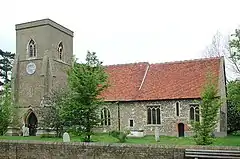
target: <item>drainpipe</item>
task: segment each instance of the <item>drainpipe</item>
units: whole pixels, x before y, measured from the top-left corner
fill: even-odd
[[[119,105],[119,101],[115,102],[117,103],[117,109],[118,113],[117,111],[118,115],[117,113],[118,117],[118,131],[120,131],[120,112]]]

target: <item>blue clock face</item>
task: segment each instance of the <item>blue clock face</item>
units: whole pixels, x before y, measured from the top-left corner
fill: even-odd
[[[30,75],[34,74],[36,70],[36,66],[35,63],[31,62],[32,63],[28,63],[26,69],[27,73]]]

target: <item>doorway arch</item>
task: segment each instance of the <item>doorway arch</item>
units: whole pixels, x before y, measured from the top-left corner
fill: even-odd
[[[26,127],[30,128],[29,129],[29,135],[32,136],[36,136],[38,121],[36,116],[34,112],[32,111],[30,111],[26,117],[26,123],[25,121]]]
[[[178,123],[178,136],[180,137],[184,137],[184,124],[182,123]]]

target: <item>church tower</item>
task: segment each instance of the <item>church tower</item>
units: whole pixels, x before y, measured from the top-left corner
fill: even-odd
[[[18,128],[22,127],[24,125],[29,128],[30,135],[37,135],[41,133],[40,126],[41,115],[42,103],[44,96],[48,94],[50,91],[60,87],[65,87],[67,80],[67,76],[66,72],[71,64],[73,53],[73,31],[68,29],[49,19],[45,19],[19,24],[16,25],[16,53],[12,75],[12,82],[13,100],[17,108],[17,124],[9,128],[8,134],[16,134]]]

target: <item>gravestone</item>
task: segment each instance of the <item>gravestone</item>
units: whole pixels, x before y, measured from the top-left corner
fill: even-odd
[[[160,139],[160,138],[159,135],[160,137],[159,127],[155,127],[155,140],[157,143]]]
[[[66,131],[63,135],[63,142],[70,142],[70,137],[68,133]]]
[[[29,136],[29,128],[27,126],[26,128],[24,124],[22,127],[23,136],[25,137]]]

